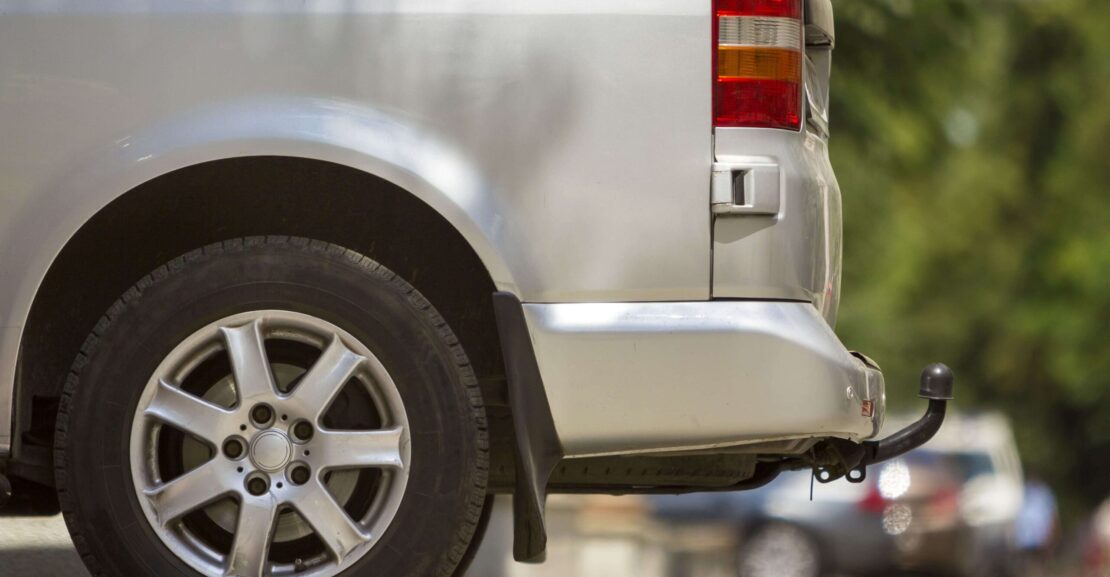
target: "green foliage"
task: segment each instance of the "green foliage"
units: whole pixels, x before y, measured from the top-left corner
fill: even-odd
[[[838,0],[832,112],[832,156],[844,195],[845,229],[844,297],[838,329],[848,346],[868,352],[884,365],[891,403],[909,409],[920,367],[932,360],[948,361],[957,372],[959,403],[965,408],[997,408],[1011,416],[1025,463],[1053,481],[1073,514],[1110,494],[1110,105],[1110,4],[1102,0],[1017,1],[951,0]]]

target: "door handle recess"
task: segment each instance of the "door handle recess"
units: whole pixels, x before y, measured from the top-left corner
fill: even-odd
[[[743,216],[747,215],[760,216],[773,216],[778,214],[781,204],[781,187],[779,165],[772,163],[715,163],[713,167],[712,188],[712,213],[717,216]]]

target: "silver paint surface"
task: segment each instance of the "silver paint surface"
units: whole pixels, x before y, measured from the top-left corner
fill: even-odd
[[[884,385],[881,373],[850,354],[811,304],[794,302],[718,301],[698,303],[621,303],[525,304],[525,309],[558,435],[568,456],[635,453],[720,447],[764,440],[830,436],[859,440],[876,435],[881,425]],[[880,408],[873,417],[862,416],[862,403],[869,399]]]

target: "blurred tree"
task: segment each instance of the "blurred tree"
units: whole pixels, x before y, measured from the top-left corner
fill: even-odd
[[[953,0],[837,0],[837,47],[834,58],[831,152],[845,198],[844,298],[838,330],[847,344],[882,361],[893,401],[908,408],[920,367],[930,360],[948,361],[958,373],[958,403],[965,408],[999,408],[1011,416],[1024,461],[1045,472],[1073,516],[1110,494],[1110,189],[1110,33],[1110,3],[1098,0],[1013,1]]]

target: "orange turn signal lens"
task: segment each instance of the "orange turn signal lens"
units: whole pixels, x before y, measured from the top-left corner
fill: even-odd
[[[718,78],[723,81],[734,79],[772,80],[791,82],[798,82],[801,77],[801,54],[795,50],[777,48],[742,46],[720,46],[718,54]]]

